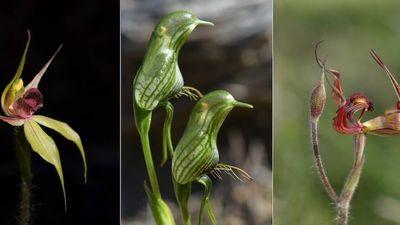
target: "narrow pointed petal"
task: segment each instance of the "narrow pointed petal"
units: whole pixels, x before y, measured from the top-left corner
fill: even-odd
[[[28,90],[32,88],[38,88],[38,86],[42,77],[51,63],[53,59],[54,59],[57,54],[61,49],[63,45],[61,44],[56,51],[52,56],[50,59],[43,67],[33,79],[25,88],[27,90]]]
[[[377,63],[385,72],[389,78],[392,84],[393,88],[394,88],[399,101],[400,101],[400,87],[398,83],[391,72],[390,71],[377,54],[372,48],[370,52],[370,53],[373,58]]]
[[[202,25],[210,26],[214,26],[215,25],[211,22],[206,21],[202,20],[199,20],[198,18],[197,23],[197,24]]]
[[[206,209],[209,217],[213,225],[217,225],[217,221],[211,207],[210,198],[211,191],[212,187],[212,182],[210,178],[206,175],[205,175],[200,178],[196,181],[198,182],[204,186],[204,192],[202,201],[200,209],[199,218],[199,225],[203,225],[204,215],[204,209]]]
[[[23,125],[25,120],[23,119],[12,117],[10,117],[0,116],[0,119],[3,120],[3,121],[8,123],[13,126],[21,126]]]
[[[8,107],[11,105],[15,98],[15,93],[19,90],[15,90],[16,85],[17,86],[21,86],[22,81],[20,80],[19,79],[23,71],[23,70],[25,63],[26,57],[30,42],[31,36],[29,30],[28,31],[28,39],[22,56],[19,65],[15,74],[13,78],[9,84],[7,85],[2,94],[1,99],[1,105],[3,110],[5,114],[9,116],[12,114],[9,109]]]
[[[32,119],[41,125],[47,127],[56,131],[62,135],[67,139],[75,143],[75,144],[78,148],[81,154],[84,165],[84,173],[85,183],[86,181],[87,170],[86,159],[84,149],[79,135],[66,123],[55,120],[44,116],[39,115],[35,115],[31,117],[33,118]]]
[[[30,144],[33,150],[41,156],[45,160],[51,164],[55,166],[60,179],[63,191],[64,199],[65,211],[66,209],[66,194],[65,189],[62,169],[61,164],[59,153],[56,145],[54,141],[51,137],[47,135],[39,125],[39,124],[32,120],[27,120],[24,124],[24,132],[27,140]]]

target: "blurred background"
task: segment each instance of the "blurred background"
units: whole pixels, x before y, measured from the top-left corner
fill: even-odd
[[[75,145],[54,131],[44,128],[47,133],[54,139],[59,149],[65,179],[68,211],[64,212],[63,196],[60,182],[54,167],[32,152],[33,186],[33,213],[32,224],[52,225],[75,224],[119,224],[119,16],[119,1],[76,0],[62,1],[51,1],[47,0],[27,1],[1,1],[0,6],[0,63],[0,86],[1,92],[12,78],[16,70],[27,39],[27,29],[30,29],[32,37],[24,71],[22,76],[26,85],[50,58],[60,44],[64,45],[48,69],[39,86],[44,98],[44,107],[36,113],[44,115],[67,123],[80,134],[85,150],[88,164],[87,185],[84,184],[83,173],[83,164],[78,150]],[[1,123],[0,130],[1,155],[0,160],[0,225],[17,224],[18,218],[20,191],[19,170],[13,145],[13,128],[5,123]]]
[[[227,118],[219,134],[218,143],[221,161],[244,169],[254,177],[254,181],[242,183],[224,175],[222,180],[214,180],[214,188],[212,194],[212,202],[216,217],[220,224],[240,225],[271,224],[271,132],[272,128],[271,123],[271,56],[272,2],[268,0],[192,1],[175,0],[163,1],[143,1],[121,0],[121,44],[122,64],[121,91],[122,101],[121,105],[122,127],[122,195],[121,204],[122,222],[129,225],[154,224],[143,188],[143,181],[148,180],[139,137],[134,125],[132,110],[132,84],[134,76],[142,61],[151,32],[158,21],[169,12],[180,9],[191,11],[201,19],[213,22],[215,27],[197,27],[181,50],[179,59],[179,63],[186,85],[198,88],[203,94],[218,89],[226,89],[237,99],[254,105],[254,110],[235,108]],[[174,145],[178,142],[190,113],[195,103],[187,98],[172,99],[175,110],[172,135]],[[162,125],[165,115],[164,110],[160,108],[154,111],[150,138],[154,159],[157,165],[161,161]],[[172,187],[169,161],[163,168],[156,167],[163,196],[174,211],[177,223],[181,224]],[[189,207],[195,224],[198,217],[202,187],[195,183]]]
[[[320,76],[320,70],[314,58],[314,45],[321,40],[325,40],[319,50],[321,58],[327,58],[327,67],[341,71],[345,94],[348,98],[354,91],[366,94],[375,103],[375,111],[367,113],[362,120],[367,120],[383,114],[384,110],[395,105],[397,99],[388,78],[372,59],[369,54],[369,49],[374,48],[395,75],[400,81],[400,66],[399,62],[400,50],[398,43],[400,36],[400,17],[398,13],[400,2],[393,0],[383,2],[377,1],[333,0],[322,1],[310,0],[302,1],[290,0],[274,1],[274,150],[274,225],[286,225],[335,224],[335,210],[317,175],[311,150],[309,128],[309,97]],[[359,185],[352,201],[349,224],[373,225],[378,224],[393,225],[400,224],[400,180],[398,174],[400,170],[399,137],[381,137],[368,135],[366,146],[366,161]],[[330,97],[330,90],[327,85],[328,100],[320,122],[319,138],[322,157],[329,177],[336,191],[340,192],[353,160],[353,139],[351,135],[340,135],[332,129],[332,119],[335,115],[336,108]]]

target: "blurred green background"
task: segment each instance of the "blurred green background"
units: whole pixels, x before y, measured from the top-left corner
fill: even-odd
[[[317,175],[312,156],[309,131],[309,96],[320,75],[320,71],[314,59],[314,45],[321,40],[325,40],[319,51],[321,58],[327,57],[327,66],[341,71],[346,98],[354,92],[363,92],[375,103],[375,111],[364,115],[364,121],[382,114],[384,110],[395,105],[396,96],[385,74],[370,57],[369,52],[371,48],[375,49],[400,82],[400,42],[400,1],[366,1],[332,0],[319,1],[315,0],[274,0],[274,107],[274,217],[273,224],[278,225],[306,225],[335,224],[335,206],[328,197]],[[375,225],[380,224],[391,225],[400,224],[400,136],[382,137],[368,135],[366,149],[366,161],[359,185],[352,201],[349,224]],[[331,125],[336,109],[329,95],[330,91],[327,85],[328,98],[324,113],[320,121],[320,133],[319,138],[322,157],[334,188],[339,192],[351,167],[353,156],[353,144],[351,135],[342,135],[335,133]]]

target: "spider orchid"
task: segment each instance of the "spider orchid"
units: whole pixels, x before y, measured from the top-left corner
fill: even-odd
[[[46,161],[55,167],[59,177],[63,191],[65,208],[66,208],[66,198],[63,174],[60,158],[57,146],[54,141],[41,127],[42,126],[55,130],[69,140],[75,143],[81,154],[84,165],[84,177],[86,183],[86,162],[84,150],[79,135],[66,123],[55,120],[51,118],[33,114],[43,106],[43,96],[38,88],[39,82],[50,64],[56,55],[60,50],[62,46],[60,46],[50,59],[38,73],[31,82],[24,86],[23,80],[20,78],[24,67],[26,57],[30,42],[30,34],[28,30],[28,39],[18,68],[13,78],[4,90],[1,96],[1,106],[3,111],[6,116],[0,116],[0,119],[15,127],[23,127],[25,136],[33,151],[37,153]]]

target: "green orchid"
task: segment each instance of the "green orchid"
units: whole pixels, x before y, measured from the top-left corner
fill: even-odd
[[[235,171],[245,178],[251,180],[251,176],[241,169],[234,166],[219,163],[219,154],[217,146],[217,135],[225,119],[231,110],[235,107],[254,108],[249,104],[236,101],[229,92],[222,90],[217,90],[207,94],[197,102],[191,113],[189,120],[181,138],[176,147],[172,160],[172,173],[175,187],[175,191],[182,214],[182,218],[185,224],[190,224],[190,218],[187,208],[187,202],[190,195],[192,182],[197,182],[203,185],[205,189],[202,202],[200,207],[199,224],[203,224],[204,209],[206,209],[213,225],[218,224],[211,208],[210,197],[212,186],[212,182],[207,173],[220,178],[222,171],[236,179],[241,180]]]
[[[17,70],[13,78],[3,91],[1,98],[1,107],[6,116],[0,116],[0,119],[16,127],[23,127],[24,134],[33,151],[37,153],[46,161],[55,167],[61,182],[64,198],[65,209],[66,207],[66,195],[62,168],[59,154],[57,146],[54,141],[41,127],[42,126],[52,129],[64,136],[67,139],[75,143],[79,150],[83,160],[84,166],[84,178],[86,183],[86,175],[87,171],[85,155],[80,136],[66,123],[55,120],[51,118],[33,114],[43,106],[43,97],[41,93],[38,89],[39,82],[50,64],[56,55],[60,50],[62,46],[60,46],[50,59],[38,73],[25,87],[21,78],[30,41],[30,34],[28,30],[28,39],[20,62]]]

